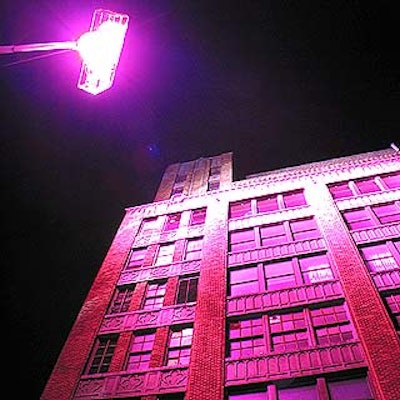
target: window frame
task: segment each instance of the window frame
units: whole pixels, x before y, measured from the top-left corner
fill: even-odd
[[[148,369],[150,365],[151,355],[154,345],[156,330],[151,328],[150,330],[138,331],[133,332],[133,333],[127,354],[125,365],[125,370],[130,372],[133,371],[142,371]],[[138,356],[139,358],[138,363],[130,362],[131,357],[135,357],[133,356]],[[139,342],[135,343],[136,338],[144,338],[143,342]],[[138,349],[133,348],[135,344],[138,345],[142,344],[142,348]],[[151,349],[146,348],[147,343],[151,343]],[[138,364],[138,368],[133,368],[130,366],[134,364]],[[148,359],[142,359],[143,356],[148,357]],[[152,340],[145,340],[149,338],[152,337]]]
[[[194,330],[192,324],[187,324],[185,325],[180,325],[174,326],[169,329],[168,340],[166,348],[164,365],[174,367],[179,366],[188,366],[190,362],[190,356],[192,343],[193,339]],[[180,337],[178,336],[179,345],[171,345],[171,342],[177,338],[173,337],[174,333],[178,333],[178,331],[182,333]],[[186,336],[183,334],[185,330],[190,330],[192,334]],[[176,357],[171,357],[171,353],[175,353],[173,352],[178,352]],[[182,359],[187,359],[187,363],[181,363]],[[188,340],[189,337],[189,343],[182,343]],[[169,363],[173,360],[176,360],[176,362]]]
[[[126,285],[121,285],[116,287],[108,309],[107,314],[114,314],[128,312],[132,299],[133,294],[135,289],[135,284],[128,284]]]
[[[85,374],[90,375],[108,372],[110,366],[113,358],[118,339],[118,334],[109,334],[107,335],[103,335],[97,336],[85,369]],[[99,356],[100,358],[99,362],[95,361]],[[109,359],[108,362],[104,360]]]
[[[159,279],[161,280],[148,281],[146,287],[145,293],[143,297],[142,302],[140,309],[149,311],[154,310],[162,309],[165,296],[167,281],[167,279]],[[156,286],[153,288],[150,286]]]
[[[194,275],[181,276],[178,281],[176,299],[175,304],[182,304],[195,303],[197,300],[198,283],[199,279],[199,274]],[[191,291],[192,288],[194,291],[194,295]]]

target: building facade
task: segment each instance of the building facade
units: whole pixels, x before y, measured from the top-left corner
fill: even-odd
[[[77,400],[100,399],[161,400],[400,400],[400,153],[393,148],[381,150],[252,175],[233,182],[232,153],[172,165],[165,171],[153,203],[128,208],[43,391],[42,400]]]

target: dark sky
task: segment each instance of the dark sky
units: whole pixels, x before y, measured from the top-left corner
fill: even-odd
[[[7,373],[2,380],[13,379],[22,388],[29,390],[28,398],[38,398],[127,207],[151,202],[164,170],[169,164],[234,151],[234,179],[241,179],[247,174],[386,148],[400,140],[400,82],[398,40],[399,15],[395,10],[395,1],[170,1],[165,0],[119,1],[32,1],[14,0],[0,6],[0,39],[1,45],[76,39],[88,28],[93,10],[100,7],[130,14],[130,25],[113,89],[98,96],[91,96],[75,88],[81,62],[75,52],[0,55],[1,142],[2,228],[2,262],[3,348],[11,351],[6,363]]]

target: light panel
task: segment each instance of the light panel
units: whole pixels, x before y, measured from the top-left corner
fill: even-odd
[[[113,84],[123,45],[128,26],[129,16],[125,14],[121,14],[111,11],[103,9],[98,9],[94,11],[89,32],[85,33],[77,40],[77,47],[82,59],[82,63],[79,77],[77,87],[82,90],[91,94],[96,95],[110,88]]]

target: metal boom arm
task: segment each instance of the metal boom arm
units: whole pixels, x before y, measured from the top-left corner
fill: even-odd
[[[10,45],[0,46],[0,54],[9,54],[25,52],[43,51],[60,50],[77,50],[77,41],[65,41],[63,42],[57,42],[35,43],[28,44]]]

